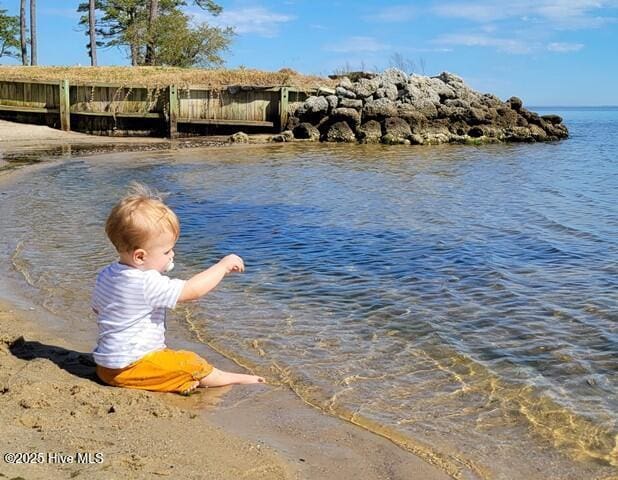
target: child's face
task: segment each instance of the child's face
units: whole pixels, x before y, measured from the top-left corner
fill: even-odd
[[[165,231],[148,241],[143,249],[144,253],[140,269],[145,270],[149,270],[153,269],[163,273],[170,270],[173,265],[174,251],[173,251],[176,241],[176,236],[171,232]]]

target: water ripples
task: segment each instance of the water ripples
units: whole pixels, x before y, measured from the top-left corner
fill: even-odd
[[[39,292],[46,306],[81,321],[88,315],[87,297],[97,269],[114,258],[101,230],[108,210],[130,180],[139,180],[171,193],[168,201],[181,218],[182,230],[177,250],[177,275],[186,276],[232,251],[244,257],[248,272],[229,279],[200,303],[180,310],[175,317],[201,339],[248,366],[293,389],[308,402],[387,437],[462,478],[536,478],[550,463],[557,479],[602,478],[616,463],[617,410],[618,212],[615,201],[618,146],[610,133],[618,124],[618,117],[593,126],[607,130],[602,149],[590,144],[590,135],[577,135],[589,123],[576,118],[570,126],[574,138],[560,144],[422,148],[367,146],[279,146],[245,151],[238,148],[143,155],[133,165],[114,162],[70,162],[32,175],[2,193],[7,214],[0,223],[13,264]]]

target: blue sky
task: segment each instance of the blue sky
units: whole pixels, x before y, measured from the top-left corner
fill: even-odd
[[[471,0],[396,2],[380,1],[324,0],[220,0],[224,13],[215,19],[195,7],[189,9],[196,20],[234,27],[237,33],[227,57],[227,65],[273,70],[288,67],[304,73],[326,75],[347,67],[380,70],[394,64],[396,55],[419,74],[434,75],[446,70],[458,74],[474,89],[495,94],[504,99],[514,95],[521,97],[527,105],[618,105],[618,56],[614,53],[618,40],[618,0]],[[88,37],[78,28],[77,0],[38,0],[39,64],[64,65],[89,64],[85,46]],[[98,51],[100,65],[128,65],[125,52],[116,48]],[[13,14],[18,14],[19,0],[0,0],[0,6]],[[2,57],[0,63],[17,63]]]

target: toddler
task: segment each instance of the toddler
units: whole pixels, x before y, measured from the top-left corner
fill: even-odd
[[[130,388],[187,394],[199,387],[212,387],[233,384],[263,383],[265,379],[257,376],[227,372],[216,369],[204,359],[193,352],[168,349],[165,344],[165,317],[167,308],[175,308],[176,304],[198,299],[216,287],[228,273],[244,271],[244,263],[238,255],[228,255],[214,265],[187,280],[171,279],[164,274],[173,268],[174,247],[179,235],[179,221],[174,212],[161,201],[160,197],[142,185],[134,184],[128,194],[113,207],[106,224],[106,233],[119,254],[119,259],[99,272],[93,294],[92,307],[97,316],[98,338],[93,355],[97,374],[102,381],[110,385]]]

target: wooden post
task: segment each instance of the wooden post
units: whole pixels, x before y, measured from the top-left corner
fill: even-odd
[[[61,129],[64,131],[70,131],[70,89],[68,80],[61,80],[59,84],[59,108]]]
[[[288,119],[288,104],[289,94],[288,87],[281,87],[280,92],[279,111],[280,119],[280,123],[279,130],[282,131],[285,129]]]
[[[178,134],[177,129],[177,123],[179,115],[179,105],[178,90],[176,85],[170,85],[168,89],[168,104],[169,114],[168,135],[170,139],[177,138]]]

